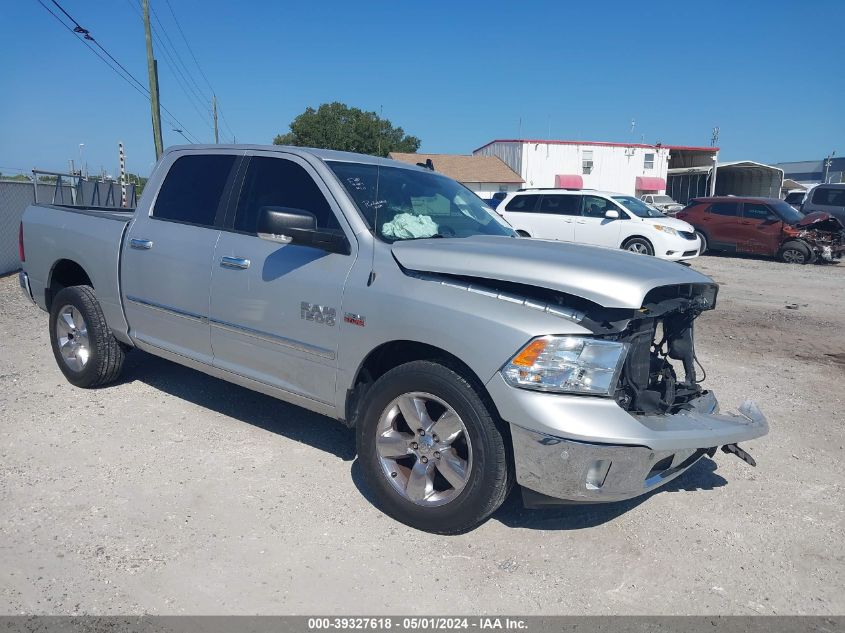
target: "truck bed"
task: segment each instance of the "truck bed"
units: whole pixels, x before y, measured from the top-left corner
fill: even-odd
[[[134,210],[130,209],[125,210],[112,207],[84,207],[72,205],[56,204],[45,204],[39,203],[35,206],[46,208],[50,208],[62,211],[103,218],[126,222],[130,221],[134,214]]]
[[[119,340],[128,341],[128,329],[121,301],[119,283],[119,264],[124,233],[133,216],[133,212],[100,207],[80,207],[50,204],[32,204],[26,210],[22,218],[27,271],[34,299],[41,308],[48,309],[49,296],[45,291],[49,288],[54,271],[65,260],[78,263],[90,279],[107,320]]]

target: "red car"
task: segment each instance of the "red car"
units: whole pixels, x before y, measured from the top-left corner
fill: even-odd
[[[693,225],[701,240],[701,253],[708,249],[732,252],[772,256],[789,263],[807,264],[820,259],[830,262],[838,261],[845,252],[845,228],[839,220],[826,213],[812,213],[806,216],[781,199],[724,196],[692,199],[684,209],[675,216]]]

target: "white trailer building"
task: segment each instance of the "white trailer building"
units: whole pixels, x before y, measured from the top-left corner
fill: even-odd
[[[496,156],[522,177],[526,187],[592,188],[639,196],[648,193],[664,193],[666,189],[668,170],[673,167],[711,166],[718,151],[717,147],[694,147],[605,142],[546,140],[495,140],[473,151],[473,155]]]

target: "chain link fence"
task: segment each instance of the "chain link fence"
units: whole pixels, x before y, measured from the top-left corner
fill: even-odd
[[[33,182],[23,181],[0,181],[0,276],[20,269],[18,246],[19,226],[24,210],[35,201]],[[54,201],[58,204],[85,206],[119,207],[121,203],[120,185],[112,181],[102,182],[78,179],[64,180],[70,184],[58,186],[54,183],[39,183],[38,188],[38,204],[50,204]],[[136,199],[134,184],[128,184],[127,191],[129,208],[134,208]]]

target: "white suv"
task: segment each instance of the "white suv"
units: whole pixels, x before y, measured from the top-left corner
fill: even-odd
[[[690,259],[699,255],[700,241],[693,227],[687,223],[664,215],[634,197],[616,193],[588,190],[544,189],[528,189],[510,193],[495,209],[522,236],[618,248],[674,261]]]

